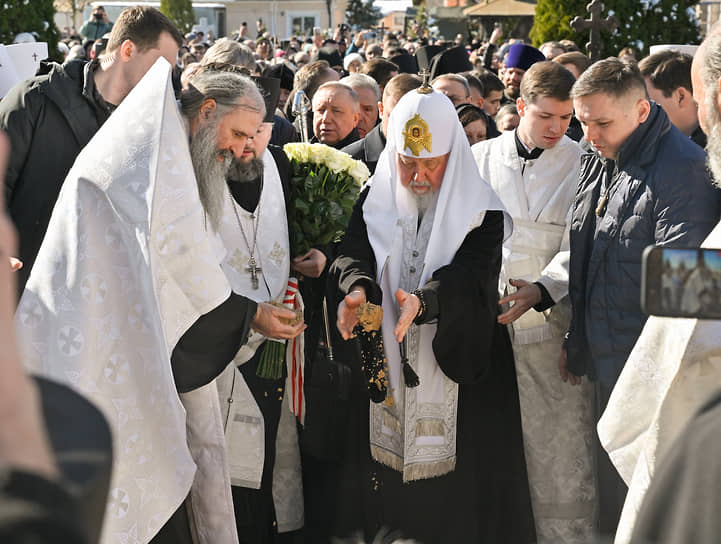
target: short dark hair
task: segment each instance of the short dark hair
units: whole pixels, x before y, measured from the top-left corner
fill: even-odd
[[[473,72],[482,84],[484,89],[483,97],[487,98],[491,92],[496,91],[504,92],[505,86],[498,76],[489,70],[484,68],[483,70]]]
[[[485,95],[485,88],[483,84],[479,78],[471,71],[467,71],[460,74],[459,75],[463,76],[467,81],[470,88],[475,88],[483,98]]]
[[[635,61],[610,57],[593,64],[582,74],[573,86],[571,93],[571,98],[576,98],[601,93],[617,98],[621,98],[635,91],[643,94],[647,99],[647,94],[644,79]]]
[[[111,52],[119,48],[125,40],[131,40],[140,52],[157,47],[161,32],[168,32],[180,48],[184,40],[183,36],[175,25],[162,13],[157,9],[147,6],[135,6],[124,9],[112,27],[106,51]]]
[[[563,101],[570,100],[570,92],[575,82],[575,78],[571,72],[560,64],[550,61],[536,62],[526,71],[521,82],[520,89],[520,96],[526,104],[531,104],[535,102],[537,98],[545,97]]]
[[[489,118],[482,109],[474,105],[467,103],[457,105],[456,110],[457,114],[462,126],[465,127],[472,122],[479,120],[481,120],[485,122],[487,129],[489,124]]]
[[[570,64],[576,67],[580,76],[583,72],[593,63],[588,56],[579,51],[570,51],[554,57],[553,62],[561,64]]]
[[[380,87],[384,87],[392,77],[392,73],[400,71],[398,65],[384,58],[373,58],[362,65],[360,72],[370,76],[377,82]]]
[[[679,87],[683,87],[692,92],[691,72],[692,56],[677,51],[669,50],[665,50],[646,57],[639,62],[638,66],[640,71],[644,78],[648,78],[653,86],[660,91],[668,98]]]

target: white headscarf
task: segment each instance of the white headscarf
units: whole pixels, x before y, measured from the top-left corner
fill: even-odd
[[[436,204],[419,282],[421,288],[438,268],[450,263],[469,232],[482,224],[487,210],[504,211],[504,239],[511,235],[512,221],[499,199],[487,182],[481,178],[465,134],[450,100],[444,94],[430,90],[426,93],[412,91],[400,99],[390,116],[386,147],[381,155],[363,211],[369,238],[377,263],[377,280],[383,291],[384,318],[382,328],[390,375],[390,384],[395,407],[372,405],[371,410],[371,449],[376,459],[403,472],[405,481],[439,475],[454,469],[455,463],[455,421],[457,402],[457,385],[445,376],[435,360],[432,347],[437,325],[428,324],[420,326],[416,361],[409,361],[421,380],[417,388],[405,388],[401,374],[400,355],[393,331],[399,315],[394,295],[401,283],[404,243],[404,225],[417,225],[418,212],[416,202],[410,191],[400,184],[396,164],[396,153],[425,159],[450,154]],[[441,443],[427,444],[416,432],[418,416],[423,405],[425,418],[432,406],[453,406],[452,410],[445,409],[435,415],[451,431]],[[389,417],[395,417],[403,423],[397,429],[406,435],[396,439],[402,451],[382,437],[377,424],[382,421],[388,427]],[[414,405],[415,413],[410,413],[403,405]],[[415,402],[406,402],[405,397],[415,396]]]

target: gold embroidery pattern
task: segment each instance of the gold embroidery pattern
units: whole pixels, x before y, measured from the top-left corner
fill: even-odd
[[[432,135],[429,131],[428,125],[417,112],[412,118],[408,120],[402,133],[404,137],[404,149],[409,148],[414,156],[418,156],[424,147],[428,152],[432,152],[431,144],[432,142]]]

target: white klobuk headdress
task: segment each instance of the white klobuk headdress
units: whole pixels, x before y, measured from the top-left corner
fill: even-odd
[[[11,45],[4,45],[0,44],[0,98],[4,97],[11,88],[18,83],[35,75],[41,61],[48,57],[48,50],[47,43],[41,42],[32,42],[30,43],[19,43]]]
[[[17,311],[19,333],[29,370],[74,387],[98,405],[109,421],[113,433],[115,465],[101,542],[149,542],[190,493],[198,543],[237,543],[222,427],[215,382],[180,396],[174,384],[170,358],[176,343],[198,318],[225,301],[231,292],[206,228],[185,131],[173,94],[170,65],[162,58],[158,60],[78,156],[63,185],[44,240]]]
[[[392,334],[399,315],[394,295],[397,288],[409,289],[423,286],[437,269],[450,263],[469,232],[482,224],[487,210],[502,210],[505,215],[504,238],[510,236],[513,221],[487,182],[481,178],[465,134],[452,104],[446,96],[425,86],[403,96],[390,115],[386,146],[379,160],[363,210],[368,235],[377,263],[377,280],[383,291],[383,334],[390,375],[391,402],[371,406],[371,449],[375,459],[402,472],[405,481],[436,476],[454,470],[456,449],[455,434],[458,385],[445,376],[434,358],[432,343],[436,330],[436,324],[412,326],[408,334],[410,362],[420,379],[420,386],[413,388],[406,388],[401,375],[400,352]],[[422,159],[450,155],[435,207],[426,213],[419,225],[417,204],[411,192],[400,184],[396,164],[396,153]],[[419,239],[425,236],[425,252],[418,266],[413,266],[416,286],[409,284],[407,272],[408,239],[416,239],[416,232]],[[394,437],[389,435],[380,427],[395,429]]]

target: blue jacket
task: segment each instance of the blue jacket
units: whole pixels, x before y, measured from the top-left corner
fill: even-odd
[[[665,112],[653,102],[648,119],[637,128],[623,144],[615,161],[605,159],[594,153],[582,156],[580,178],[574,205],[570,236],[569,294],[572,307],[572,319],[566,342],[569,371],[577,375],[587,375],[610,387],[615,383],[647,319],[640,307],[642,253],[648,245],[699,246],[719,220],[721,192],[712,185],[711,175],[706,169],[706,153],[671,124]],[[611,188],[605,212],[597,217],[596,210],[610,178]]]

